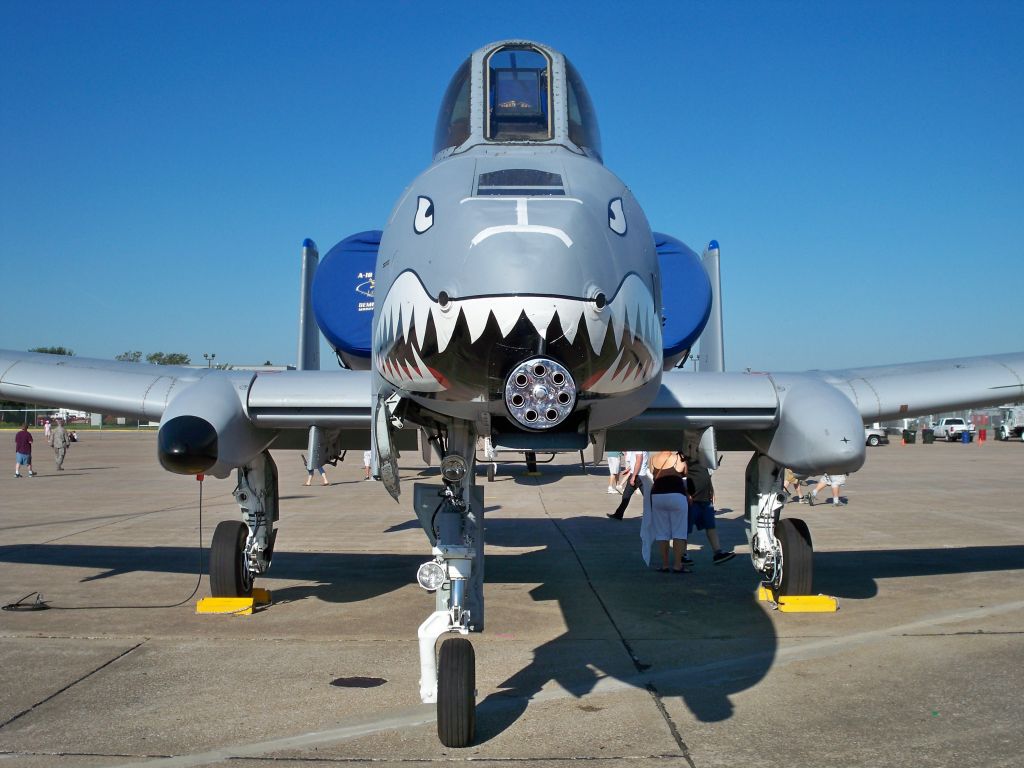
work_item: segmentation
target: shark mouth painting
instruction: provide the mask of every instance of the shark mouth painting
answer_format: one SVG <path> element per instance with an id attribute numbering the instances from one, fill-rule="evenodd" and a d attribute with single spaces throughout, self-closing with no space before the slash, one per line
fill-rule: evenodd
<path id="1" fill-rule="evenodd" d="M 404 391 L 444 400 L 474 398 L 500 401 L 508 374 L 519 362 L 541 352 L 568 368 L 583 400 L 626 393 L 643 386 L 659 373 L 662 363 L 661 327 L 650 290 L 636 274 L 627 275 L 609 301 L 530 295 L 502 295 L 452 299 L 444 295 L 431 299 L 415 272 L 405 271 L 394 282 L 378 311 L 373 340 L 376 370 L 387 380 Z"/>

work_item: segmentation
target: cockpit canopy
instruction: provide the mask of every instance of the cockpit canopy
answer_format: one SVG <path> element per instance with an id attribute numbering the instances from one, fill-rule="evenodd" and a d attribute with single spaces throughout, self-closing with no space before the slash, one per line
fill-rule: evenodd
<path id="1" fill-rule="evenodd" d="M 601 161 L 600 135 L 594 110 L 588 93 L 577 71 L 563 55 L 545 46 L 529 42 L 510 41 L 486 46 L 475 53 L 459 67 L 448 86 L 439 112 L 434 141 L 434 156 L 445 156 L 479 144 L 542 143 L 560 144 Z"/>
<path id="2" fill-rule="evenodd" d="M 485 137 L 493 141 L 545 141 L 552 138 L 552 126 L 550 104 L 550 62 L 544 54 L 533 48 L 508 46 L 494 51 L 487 57 L 486 76 L 487 109 L 486 114 Z"/>

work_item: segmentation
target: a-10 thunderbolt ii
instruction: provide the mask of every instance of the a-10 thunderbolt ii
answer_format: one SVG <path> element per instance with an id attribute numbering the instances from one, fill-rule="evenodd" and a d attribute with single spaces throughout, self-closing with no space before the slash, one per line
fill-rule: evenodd
<path id="1" fill-rule="evenodd" d="M 419 628 L 422 700 L 437 703 L 438 736 L 446 746 L 467 746 L 475 735 L 475 660 L 467 634 L 484 629 L 482 489 L 474 477 L 477 438 L 524 450 L 578 450 L 591 443 L 598 458 L 606 448 L 702 450 L 712 461 L 717 450 L 753 450 L 746 474 L 746 517 L 752 562 L 761 580 L 781 594 L 805 594 L 812 588 L 812 544 L 806 524 L 784 515 L 783 467 L 799 473 L 854 472 L 865 462 L 863 423 L 1024 399 L 1024 353 L 850 370 L 785 374 L 724 372 L 717 247 L 713 241 L 701 257 L 677 240 L 654 232 L 625 183 L 604 167 L 596 115 L 580 74 L 560 52 L 531 41 L 504 41 L 478 49 L 458 68 L 444 96 L 436 126 L 433 163 L 402 193 L 384 229 L 347 237 L 320 262 L 311 241 L 305 242 L 298 370 L 272 373 L 166 367 L 0 351 L 0 397 L 159 420 L 158 458 L 167 470 L 183 474 L 237 475 L 241 521 L 222 521 L 214 532 L 210 562 L 211 592 L 220 596 L 245 596 L 272 561 L 278 516 L 277 472 L 269 448 L 308 447 L 310 467 L 372 439 L 381 483 L 397 500 L 400 488 L 396 457 L 410 435 L 440 456 L 442 484 L 415 483 L 412 503 L 433 550 L 416 579 L 436 596 L 435 609 Z M 319 371 L 317 330 L 327 337 L 345 370 Z M 700 372 L 680 370 L 692 346 L 701 336 Z"/>

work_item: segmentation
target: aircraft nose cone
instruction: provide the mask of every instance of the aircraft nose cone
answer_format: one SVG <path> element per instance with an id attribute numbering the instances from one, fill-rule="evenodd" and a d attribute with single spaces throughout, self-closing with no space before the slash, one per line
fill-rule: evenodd
<path id="1" fill-rule="evenodd" d="M 183 415 L 171 419 L 160 427 L 158 435 L 158 457 L 162 466 L 169 471 L 181 474 L 202 474 L 216 464 L 218 456 L 218 438 L 216 430 L 208 421 L 197 416 Z"/>

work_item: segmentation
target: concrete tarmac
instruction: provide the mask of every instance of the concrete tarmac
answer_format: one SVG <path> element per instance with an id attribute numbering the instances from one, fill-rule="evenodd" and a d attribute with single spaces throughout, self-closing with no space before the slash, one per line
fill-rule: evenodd
<path id="1" fill-rule="evenodd" d="M 838 597 L 842 609 L 834 614 L 783 614 L 754 599 L 756 584 L 742 523 L 742 477 L 748 454 L 730 453 L 716 478 L 719 534 L 740 556 L 714 567 L 704 534 L 693 534 L 694 574 L 657 574 L 640 561 L 638 497 L 621 523 L 605 518 L 620 498 L 606 494 L 606 467 L 583 469 L 567 455 L 528 477 L 522 464 L 503 464 L 487 489 L 487 631 L 473 637 L 477 657 L 478 743 L 464 750 L 446 749 L 437 741 L 433 707 L 419 703 L 416 628 L 433 608 L 433 599 L 415 585 L 415 572 L 430 550 L 411 512 L 411 482 L 438 478 L 412 454 L 402 457 L 403 504 L 393 503 L 379 483 L 363 482 L 360 452 L 327 472 L 331 485 L 306 487 L 298 453 L 276 452 L 283 505 L 275 562 L 261 585 L 272 590 L 275 604 L 250 617 L 195 615 L 195 600 L 209 593 L 200 558 L 218 520 L 239 518 L 231 480 L 205 480 L 200 524 L 197 480 L 168 474 L 157 465 L 153 433 L 88 432 L 69 451 L 65 472 L 57 472 L 39 432 L 35 478 L 14 479 L 12 465 L 0 477 L 0 603 L 41 592 L 50 610 L 0 612 L 0 766 L 286 766 L 370 762 L 380 766 L 447 761 L 545 766 L 578 759 L 625 766 L 1019 766 L 1024 752 L 1024 512 L 1024 446 L 1020 442 L 869 447 L 867 464 L 844 488 L 847 506 L 788 504 L 785 514 L 806 520 L 815 541 L 815 590 Z"/>

